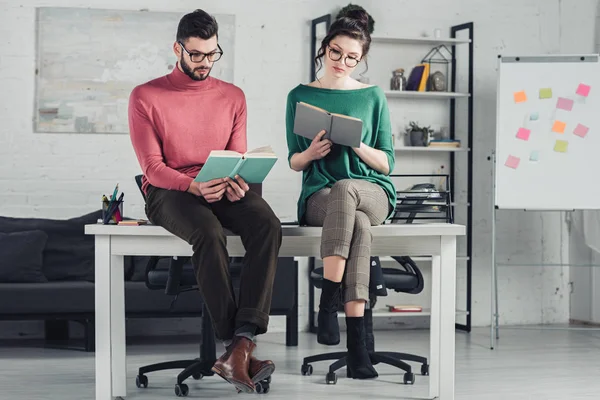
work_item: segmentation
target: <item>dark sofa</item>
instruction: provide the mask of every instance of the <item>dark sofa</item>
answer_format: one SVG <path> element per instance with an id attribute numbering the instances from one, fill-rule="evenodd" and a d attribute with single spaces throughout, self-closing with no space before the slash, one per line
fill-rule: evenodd
<path id="1" fill-rule="evenodd" d="M 94 351 L 94 237 L 84 234 L 84 225 L 97 222 L 101 215 L 100 210 L 86 215 L 66 220 L 0 217 L 0 320 L 45 320 L 46 340 L 68 340 L 68 321 L 77 321 L 85 326 L 85 351 Z M 126 309 L 126 318 L 197 317 L 201 316 L 203 301 L 198 291 L 182 293 L 172 307 L 173 296 L 168 296 L 161 290 L 148 290 L 145 281 L 145 272 L 149 257 L 126 257 L 124 270 Z M 271 315 L 286 315 L 288 320 L 286 341 L 288 345 L 297 345 L 297 266 L 293 258 L 281 258 L 276 276 L 271 311 Z M 157 268 L 168 268 L 169 258 L 162 258 Z M 233 287 L 237 287 L 237 271 L 232 271 Z M 192 269 L 188 263 L 184 268 Z"/>

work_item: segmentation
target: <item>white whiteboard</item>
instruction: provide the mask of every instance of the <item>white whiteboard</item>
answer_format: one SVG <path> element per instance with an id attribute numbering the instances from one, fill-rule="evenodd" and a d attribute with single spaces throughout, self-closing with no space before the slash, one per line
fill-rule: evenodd
<path id="1" fill-rule="evenodd" d="M 600 105 L 600 67 L 598 55 L 543 55 L 519 57 L 499 57 L 498 74 L 494 197 L 496 207 L 504 209 L 555 210 L 600 209 Z M 555 132 L 561 130 L 561 124 L 564 129 L 563 133 Z"/>

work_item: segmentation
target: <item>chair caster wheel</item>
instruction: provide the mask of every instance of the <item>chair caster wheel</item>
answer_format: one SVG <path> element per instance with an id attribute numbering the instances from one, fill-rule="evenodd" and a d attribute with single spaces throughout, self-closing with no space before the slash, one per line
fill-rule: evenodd
<path id="1" fill-rule="evenodd" d="M 177 397 L 186 397 L 189 393 L 189 387 L 185 384 L 181 383 L 183 384 L 176 384 L 175 387 L 175 393 Z"/>
<path id="2" fill-rule="evenodd" d="M 140 387 L 147 388 L 148 386 L 148 377 L 144 375 L 140 375 L 136 376 L 136 384 L 137 388 L 142 388 Z"/>
<path id="3" fill-rule="evenodd" d="M 337 382 L 337 376 L 335 372 L 328 372 L 326 376 L 326 384 L 336 384 Z"/>
<path id="4" fill-rule="evenodd" d="M 423 364 L 421 367 L 421 375 L 428 376 L 429 374 L 429 365 L 427 364 Z"/>
<path id="5" fill-rule="evenodd" d="M 192 375 L 192 378 L 195 380 L 199 380 L 203 378 L 203 374 L 201 373 L 196 373 Z"/>
<path id="6" fill-rule="evenodd" d="M 261 394 L 267 394 L 270 390 L 270 384 L 265 381 L 267 380 L 263 380 L 256 383 L 255 386 L 256 393 Z"/>
<path id="7" fill-rule="evenodd" d="M 404 374 L 404 384 L 414 384 L 415 380 L 415 375 L 412 373 L 408 373 L 408 372 Z"/>
<path id="8" fill-rule="evenodd" d="M 313 368 L 311 364 L 303 364 L 301 368 L 301 371 L 302 375 L 307 376 L 313 375 L 312 374 L 313 372 Z"/>

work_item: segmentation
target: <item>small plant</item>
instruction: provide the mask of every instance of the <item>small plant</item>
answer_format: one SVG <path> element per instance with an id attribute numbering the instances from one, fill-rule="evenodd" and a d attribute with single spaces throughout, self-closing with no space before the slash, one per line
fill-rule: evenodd
<path id="1" fill-rule="evenodd" d="M 411 128 L 407 130 L 410 132 L 421 132 L 425 134 L 432 133 L 433 131 L 430 127 L 430 126 L 423 127 L 419 126 L 417 122 L 413 121 L 410 121 L 409 125 L 410 127 Z"/>
<path id="2" fill-rule="evenodd" d="M 411 146 L 425 146 L 429 145 L 430 135 L 434 131 L 428 126 L 420 126 L 416 121 L 409 121 L 409 128 L 407 128 L 407 134 L 409 135 L 410 139 Z"/>

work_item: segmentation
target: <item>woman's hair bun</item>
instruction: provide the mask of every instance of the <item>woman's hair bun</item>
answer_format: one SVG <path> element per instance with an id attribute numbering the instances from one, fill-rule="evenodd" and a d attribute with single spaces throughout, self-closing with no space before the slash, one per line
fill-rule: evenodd
<path id="1" fill-rule="evenodd" d="M 364 8 L 358 5 L 349 4 L 342 8 L 336 16 L 336 20 L 344 17 L 350 19 L 354 20 L 364 28 L 370 34 L 372 34 L 374 30 L 374 21 L 372 17 L 368 14 Z"/>

